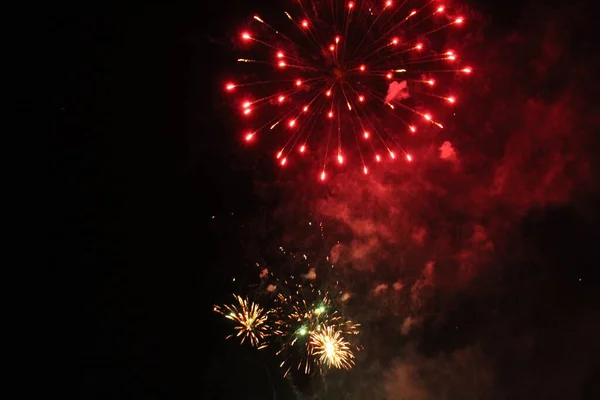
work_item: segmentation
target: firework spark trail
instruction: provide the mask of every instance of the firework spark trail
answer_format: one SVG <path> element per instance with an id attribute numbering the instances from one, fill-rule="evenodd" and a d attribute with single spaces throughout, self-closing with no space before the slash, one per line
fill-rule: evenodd
<path id="1" fill-rule="evenodd" d="M 287 165 L 295 148 L 301 156 L 311 150 L 319 166 L 319 179 L 325 180 L 332 156 L 339 167 L 355 159 L 365 174 L 369 171 L 369 160 L 380 162 L 387 151 L 391 160 L 397 159 L 396 154 L 403 153 L 406 161 L 411 162 L 415 158 L 401 144 L 402 138 L 397 125 L 385 119 L 390 114 L 406 128 L 406 133 L 416 134 L 419 122 L 444 128 L 430 110 L 444 104 L 452 106 L 458 101 L 446 86 L 445 73 L 468 74 L 472 72 L 471 66 L 457 66 L 458 56 L 455 51 L 446 48 L 445 39 L 436 33 L 448 28 L 462 26 L 466 20 L 461 16 L 456 16 L 437 1 L 405 1 L 398 5 L 391 1 L 351 1 L 331 0 L 327 2 L 298 2 L 299 10 L 281 13 L 281 18 L 269 22 L 255 14 L 247 30 L 241 33 L 241 46 L 253 56 L 237 60 L 251 68 L 254 75 L 263 77 L 257 82 L 230 82 L 225 85 L 226 91 L 240 93 L 242 115 L 253 127 L 243 137 L 250 144 L 275 127 L 285 127 L 286 133 L 272 132 L 281 136 L 275 158 L 281 166 Z M 403 87 L 401 93 L 390 96 L 391 88 Z M 432 74 L 440 75 L 438 79 L 433 79 Z"/>

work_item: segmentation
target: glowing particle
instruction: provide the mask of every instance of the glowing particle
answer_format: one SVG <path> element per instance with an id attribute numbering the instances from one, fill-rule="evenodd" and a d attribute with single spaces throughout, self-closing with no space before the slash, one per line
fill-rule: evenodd
<path id="1" fill-rule="evenodd" d="M 365 71 L 366 68 L 364 64 L 362 66 L 361 64 L 359 68 L 360 70 L 361 71 Z"/>
<path id="2" fill-rule="evenodd" d="M 392 73 L 387 73 L 386 76 L 388 79 L 392 79 L 392 75 L 393 77 Z"/>
<path id="3" fill-rule="evenodd" d="M 435 81 L 432 79 L 431 79 L 427 81 L 427 85 L 428 83 L 431 87 L 432 86 L 435 84 Z"/>
<path id="4" fill-rule="evenodd" d="M 398 38 L 393 38 L 391 42 L 391 44 L 396 45 L 398 44 L 399 40 Z"/>
<path id="5" fill-rule="evenodd" d="M 302 81 L 298 79 L 297 81 L 296 79 L 296 86 L 301 86 L 302 85 Z"/>
<path id="6" fill-rule="evenodd" d="M 431 121 L 432 118 L 430 114 L 424 114 L 423 116 L 427 121 Z"/>
<path id="7" fill-rule="evenodd" d="M 340 154 L 338 154 L 337 159 L 338 159 L 338 163 L 340 164 L 344 164 L 343 163 L 344 160 L 342 155 Z"/>
<path id="8" fill-rule="evenodd" d="M 395 153 L 391 151 L 389 153 L 391 158 L 394 159 L 395 159 Z"/>
<path id="9" fill-rule="evenodd" d="M 278 66 L 282 68 L 286 66 L 286 65 L 285 61 L 280 61 L 278 65 Z"/>
<path id="10" fill-rule="evenodd" d="M 280 103 L 284 101 L 285 99 L 286 98 L 282 95 L 280 96 L 279 96 L 278 100 Z"/>
<path id="11" fill-rule="evenodd" d="M 252 140 L 252 139 L 254 135 L 253 133 L 250 133 L 246 135 L 245 140 L 248 141 Z"/>
<path id="12" fill-rule="evenodd" d="M 423 44 L 421 43 L 417 43 L 414 48 L 418 50 L 421 50 L 423 48 Z"/>
<path id="13" fill-rule="evenodd" d="M 464 22 L 464 18 L 462 17 L 457 18 L 454 22 L 454 23 L 459 24 L 460 24 Z"/>
<path id="14" fill-rule="evenodd" d="M 380 162 L 381 160 L 380 154 L 379 156 L 378 153 L 375 157 L 377 162 Z"/>
<path id="15" fill-rule="evenodd" d="M 370 135 L 368 131 L 364 131 L 363 136 L 365 139 L 368 139 Z"/>
<path id="16" fill-rule="evenodd" d="M 321 176 L 320 174 L 320 178 L 323 182 L 324 181 L 326 176 L 325 171 L 322 171 Z"/>
<path id="17" fill-rule="evenodd" d="M 350 1 L 348 4 L 348 8 L 351 9 L 354 7 L 354 2 Z"/>
<path id="18" fill-rule="evenodd" d="M 307 20 L 303 20 L 301 24 L 303 26 L 301 27 L 307 28 L 309 24 Z"/>
<path id="19" fill-rule="evenodd" d="M 450 103 L 455 103 L 455 98 L 451 96 L 452 97 L 447 97 L 446 100 Z"/>
<path id="20" fill-rule="evenodd" d="M 235 87 L 235 85 L 231 83 L 229 83 L 225 86 L 226 90 L 230 91 L 234 89 Z"/>
<path id="21" fill-rule="evenodd" d="M 284 166 L 286 164 L 287 158 L 283 158 L 281 161 L 281 165 Z"/>
<path id="22" fill-rule="evenodd" d="M 409 126 L 409 128 L 413 133 L 416 132 L 416 128 L 413 126 Z"/>
<path id="23" fill-rule="evenodd" d="M 328 117 L 331 118 L 333 117 L 333 113 L 331 110 L 328 114 Z"/>
<path id="24" fill-rule="evenodd" d="M 294 120 L 290 120 L 289 122 L 289 126 L 291 127 L 295 126 L 296 121 Z"/>
<path id="25" fill-rule="evenodd" d="M 471 67 L 466 67 L 461 70 L 463 73 L 467 73 L 468 74 L 472 72 L 472 71 Z"/>
<path id="26" fill-rule="evenodd" d="M 360 95 L 359 96 L 358 98 L 359 102 L 364 102 L 364 96 Z"/>
<path id="27" fill-rule="evenodd" d="M 329 90 L 326 92 L 326 96 L 329 96 L 327 97 L 331 96 L 331 90 Z"/>
<path id="28" fill-rule="evenodd" d="M 363 167 L 363 172 L 365 175 L 368 174 L 368 170 L 366 166 Z"/>
<path id="29" fill-rule="evenodd" d="M 305 145 L 301 145 L 299 149 L 300 153 L 304 153 L 305 151 Z"/>
<path id="30" fill-rule="evenodd" d="M 242 39 L 247 40 L 251 39 L 251 37 L 249 33 L 244 32 L 243 34 L 242 32 Z"/>
<path id="31" fill-rule="evenodd" d="M 406 154 L 406 158 L 408 162 L 411 162 L 412 160 L 412 156 L 410 154 Z"/>
<path id="32" fill-rule="evenodd" d="M 436 12 L 440 13 L 438 12 L 443 12 L 445 8 L 444 6 L 439 6 L 436 11 Z"/>
<path id="33" fill-rule="evenodd" d="M 305 106 L 303 109 L 304 112 L 307 112 L 308 110 L 308 106 Z"/>
<path id="34" fill-rule="evenodd" d="M 334 45 L 330 45 L 329 49 L 332 51 L 336 50 L 335 49 L 335 46 Z"/>

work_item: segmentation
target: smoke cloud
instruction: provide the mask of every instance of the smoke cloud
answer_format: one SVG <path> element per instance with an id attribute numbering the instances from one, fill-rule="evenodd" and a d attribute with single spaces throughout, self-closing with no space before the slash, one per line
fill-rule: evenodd
<path id="1" fill-rule="evenodd" d="M 398 82 L 394 81 L 390 83 L 385 99 L 385 102 L 390 103 L 396 100 L 400 101 L 409 98 L 410 96 L 406 80 Z"/>
<path id="2" fill-rule="evenodd" d="M 580 59 L 586 51 L 571 48 L 574 38 L 587 36 L 563 22 L 585 14 L 575 6 L 567 5 L 559 9 L 546 9 L 547 16 L 524 14 L 522 27 L 510 35 L 473 36 L 469 45 L 475 48 L 464 54 L 476 64 L 473 74 L 456 86 L 463 87 L 455 112 L 447 113 L 444 131 L 434 127 L 407 138 L 403 146 L 410 150 L 414 162 L 390 161 L 366 175 L 351 166 L 329 178 L 326 189 L 305 184 L 318 174 L 311 170 L 301 179 L 305 195 L 292 199 L 284 213 L 301 211 L 324 224 L 324 230 L 340 240 L 330 250 L 328 259 L 346 274 L 352 295 L 346 303 L 361 323 L 365 348 L 357 362 L 362 366 L 346 373 L 345 391 L 359 393 L 362 389 L 357 382 L 368 382 L 371 399 L 429 399 L 578 398 L 588 389 L 590 371 L 585 366 L 594 357 L 567 350 L 557 351 L 551 338 L 567 342 L 572 350 L 580 343 L 592 343 L 598 331 L 589 320 L 590 310 L 564 311 L 570 297 L 564 295 L 548 312 L 547 289 L 538 277 L 547 271 L 529 272 L 534 259 L 545 266 L 553 261 L 548 255 L 531 254 L 524 230 L 530 216 L 567 205 L 571 206 L 598 192 L 595 131 L 599 118 L 591 100 L 597 95 L 591 88 L 599 62 Z M 406 82 L 391 82 L 385 101 L 408 98 Z M 555 354 L 552 359 L 539 359 L 544 352 Z M 532 374 L 543 364 L 543 372 Z M 533 315 L 542 322 L 527 320 Z"/>

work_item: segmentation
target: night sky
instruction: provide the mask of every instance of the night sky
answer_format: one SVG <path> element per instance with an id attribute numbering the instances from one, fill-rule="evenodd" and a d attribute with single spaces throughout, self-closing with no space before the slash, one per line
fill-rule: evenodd
<path id="1" fill-rule="evenodd" d="M 478 71 L 461 89 L 462 104 L 449 128 L 433 141 L 412 143 L 426 158 L 413 168 L 374 174 L 369 180 L 345 171 L 326 185 L 317 184 L 314 171 L 275 168 L 266 149 L 243 149 L 235 117 L 222 90 L 224 82 L 238 71 L 233 40 L 249 16 L 262 10 L 283 9 L 280 1 L 154 2 L 127 4 L 106 2 L 56 7 L 49 18 L 53 27 L 43 39 L 52 89 L 45 112 L 53 112 L 54 161 L 48 169 L 52 173 L 55 264 L 73 266 L 76 296 L 66 302 L 70 320 L 78 326 L 78 391 L 81 399 L 409 399 L 600 399 L 597 373 L 600 369 L 598 264 L 599 237 L 597 72 L 600 62 L 594 41 L 596 30 L 593 5 L 581 2 L 465 1 L 469 32 L 461 50 Z M 354 369 L 318 377 L 293 381 L 282 378 L 273 354 L 226 340 L 230 326 L 211 309 L 258 280 L 257 260 L 274 259 L 279 246 L 334 256 L 353 288 L 365 288 L 351 311 L 364 328 L 363 349 Z M 443 141 L 450 141 L 457 155 L 453 160 L 440 159 L 438 149 Z M 315 230 L 308 222 L 325 221 L 325 243 L 314 240 Z M 406 297 L 392 286 L 399 278 L 406 286 Z M 416 304 L 412 296 L 417 286 L 423 287 Z"/>

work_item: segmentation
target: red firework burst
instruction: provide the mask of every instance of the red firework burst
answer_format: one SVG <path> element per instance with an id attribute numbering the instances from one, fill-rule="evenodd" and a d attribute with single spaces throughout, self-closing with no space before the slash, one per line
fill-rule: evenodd
<path id="1" fill-rule="evenodd" d="M 400 145 L 403 134 L 414 134 L 423 123 L 443 128 L 442 123 L 436 120 L 430 109 L 441 103 L 453 105 L 458 101 L 447 88 L 440 87 L 437 77 L 444 83 L 444 73 L 470 74 L 471 66 L 457 66 L 458 54 L 445 46 L 445 36 L 439 33 L 446 28 L 463 26 L 464 18 L 449 11 L 438 1 L 407 0 L 397 5 L 392 1 L 349 1 L 327 0 L 320 2 L 298 1 L 298 9 L 294 15 L 284 10 L 281 18 L 271 23 L 257 15 L 253 16 L 252 25 L 240 34 L 241 46 L 253 56 L 237 59 L 253 69 L 248 74 L 259 78 L 253 82 L 227 82 L 224 89 L 240 94 L 240 112 L 253 127 L 244 134 L 244 141 L 251 143 L 264 134 L 277 128 L 285 131 L 285 136 L 279 136 L 275 157 L 281 166 L 285 166 L 293 153 L 306 154 L 310 148 L 319 164 L 319 180 L 326 180 L 328 164 L 333 162 L 342 165 L 349 159 L 360 162 L 360 169 L 367 175 L 370 163 L 379 163 L 386 154 L 392 160 L 402 153 L 406 162 L 412 162 L 415 157 Z"/>

